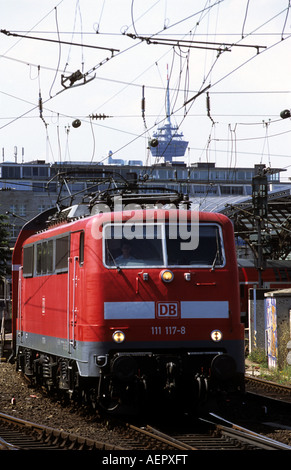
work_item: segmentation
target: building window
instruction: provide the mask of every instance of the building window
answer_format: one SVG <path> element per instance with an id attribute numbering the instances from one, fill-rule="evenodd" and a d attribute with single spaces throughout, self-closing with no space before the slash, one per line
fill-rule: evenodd
<path id="1" fill-rule="evenodd" d="M 22 170 L 23 172 L 23 177 L 26 178 L 31 178 L 31 167 L 29 166 L 23 166 Z"/>
<path id="2" fill-rule="evenodd" d="M 14 178 L 19 179 L 20 177 L 20 167 L 12 166 L 3 166 L 2 169 L 2 177 L 5 178 Z"/>
<path id="3" fill-rule="evenodd" d="M 26 214 L 26 206 L 25 204 L 21 204 L 19 208 L 19 215 L 21 216 L 25 216 Z"/>

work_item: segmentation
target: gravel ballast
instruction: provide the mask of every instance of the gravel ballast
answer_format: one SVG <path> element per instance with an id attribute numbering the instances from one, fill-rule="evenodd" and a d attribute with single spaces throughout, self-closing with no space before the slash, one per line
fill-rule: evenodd
<path id="1" fill-rule="evenodd" d="M 30 386 L 28 382 L 21 373 L 16 371 L 15 364 L 11 364 L 7 362 L 0 362 L 0 412 L 6 414 L 22 419 L 82 436 L 83 437 L 114 445 L 118 445 L 118 431 L 111 429 L 106 420 L 98 415 L 98 413 L 92 416 L 83 409 L 76 410 L 69 406 L 63 406 L 60 401 L 47 396 L 42 390 L 38 390 Z M 291 429 L 279 429 L 273 432 L 268 433 L 268 437 L 284 443 L 291 446 Z"/>
<path id="2" fill-rule="evenodd" d="M 46 396 L 41 390 L 39 391 L 31 387 L 21 373 L 16 371 L 15 365 L 8 363 L 0 362 L 0 412 L 6 414 L 42 425 L 54 428 L 95 440 L 112 444 L 116 444 L 116 437 L 113 432 L 107 427 L 103 419 L 99 418 L 97 413 L 94 417 L 87 415 L 85 411 L 76 412 L 69 406 L 65 407 L 58 401 Z"/>

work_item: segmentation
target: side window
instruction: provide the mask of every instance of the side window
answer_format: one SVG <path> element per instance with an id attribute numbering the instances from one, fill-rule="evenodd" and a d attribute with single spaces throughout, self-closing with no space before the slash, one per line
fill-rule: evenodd
<path id="1" fill-rule="evenodd" d="M 56 239 L 56 243 L 55 264 L 55 271 L 58 272 L 64 272 L 68 270 L 69 245 L 69 238 L 68 236 L 64 236 L 64 237 Z"/>
<path id="2" fill-rule="evenodd" d="M 69 236 L 67 235 L 62 237 L 37 242 L 34 244 L 29 246 L 25 246 L 23 250 L 23 277 L 32 277 L 35 275 L 43 275 L 68 271 L 69 243 Z M 80 239 L 80 260 L 84 258 L 84 239 Z"/>
<path id="3" fill-rule="evenodd" d="M 82 265 L 83 265 L 84 261 L 84 240 L 85 236 L 84 232 L 82 232 L 80 233 L 79 250 L 79 264 Z"/>
<path id="4" fill-rule="evenodd" d="M 42 243 L 41 256 L 41 272 L 42 274 L 46 274 L 47 272 L 47 243 L 46 241 Z"/>
<path id="5" fill-rule="evenodd" d="M 41 271 L 42 259 L 42 243 L 38 243 L 36 246 L 36 274 L 41 274 L 42 270 Z"/>
<path id="6" fill-rule="evenodd" d="M 23 254 L 23 276 L 26 277 L 31 277 L 33 276 L 34 258 L 34 246 L 32 245 L 24 247 Z"/>
<path id="7" fill-rule="evenodd" d="M 51 273 L 53 272 L 53 240 L 48 240 L 50 241 L 45 241 L 36 244 L 36 275 Z"/>
<path id="8" fill-rule="evenodd" d="M 53 240 L 49 240 L 47 243 L 47 258 L 46 262 L 47 268 L 47 273 L 52 273 L 53 271 Z"/>

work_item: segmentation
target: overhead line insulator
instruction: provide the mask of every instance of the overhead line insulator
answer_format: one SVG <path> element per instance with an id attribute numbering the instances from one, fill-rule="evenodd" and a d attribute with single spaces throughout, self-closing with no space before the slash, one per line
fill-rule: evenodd
<path id="1" fill-rule="evenodd" d="M 104 114 L 92 114 L 88 116 L 92 119 L 103 119 L 112 117 L 113 116 L 108 116 Z"/>

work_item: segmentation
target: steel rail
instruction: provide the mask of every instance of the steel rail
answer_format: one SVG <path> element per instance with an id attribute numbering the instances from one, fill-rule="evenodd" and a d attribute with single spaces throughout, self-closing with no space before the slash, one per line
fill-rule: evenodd
<path id="1" fill-rule="evenodd" d="M 214 414 L 211 414 L 214 418 L 224 422 L 225 425 L 201 418 L 201 421 L 209 425 L 217 432 L 212 435 L 206 435 L 203 433 L 188 433 L 184 435 L 181 433 L 177 436 L 169 435 L 158 430 L 149 425 L 142 428 L 131 425 L 127 425 L 130 429 L 144 435 L 150 439 L 157 440 L 171 448 L 188 451 L 203 450 L 209 450 L 213 449 L 218 450 L 232 450 L 235 448 L 239 450 L 239 446 L 243 451 L 246 448 L 251 448 L 255 450 L 291 450 L 290 446 L 261 435 L 230 422 Z M 188 443 L 183 440 L 187 439 Z"/>
<path id="2" fill-rule="evenodd" d="M 0 437 L 0 448 L 9 448 L 14 450 L 19 449 L 27 449 L 28 450 L 37 448 L 37 450 L 42 449 L 44 450 L 48 448 L 74 450 L 74 449 L 83 450 L 124 450 L 122 447 L 87 438 L 74 434 L 66 432 L 50 427 L 38 424 L 2 413 L 0 413 L 0 421 L 5 425 L 9 426 L 13 425 L 18 429 L 14 430 L 9 429 L 9 436 L 3 438 L 4 433 L 4 429 L 0 430 L 2 437 Z M 21 436 L 23 439 L 24 430 L 26 439 L 21 440 Z M 11 438 L 11 442 L 7 440 Z"/>
<path id="3" fill-rule="evenodd" d="M 220 421 L 225 423 L 227 425 L 223 425 L 219 423 L 211 423 L 216 425 L 223 433 L 238 437 L 247 440 L 254 445 L 255 444 L 259 447 L 265 449 L 272 450 L 270 449 L 283 450 L 291 450 L 291 446 L 288 445 L 262 435 L 236 424 L 229 421 L 213 413 L 210 413 L 210 416 Z M 212 421 L 207 421 L 210 423 Z"/>
<path id="4" fill-rule="evenodd" d="M 286 384 L 282 384 L 264 379 L 256 377 L 254 377 L 250 375 L 246 375 L 245 379 L 246 383 L 261 385 L 271 388 L 277 389 L 290 394 L 291 397 L 291 386 Z"/>

